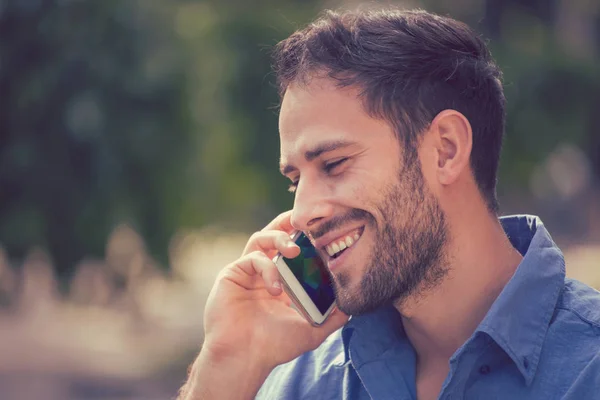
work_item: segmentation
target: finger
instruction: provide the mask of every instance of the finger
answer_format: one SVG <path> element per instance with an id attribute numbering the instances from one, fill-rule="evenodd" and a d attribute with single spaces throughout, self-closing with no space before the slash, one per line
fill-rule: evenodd
<path id="1" fill-rule="evenodd" d="M 287 232 L 288 234 L 295 230 L 291 223 L 292 210 L 288 210 L 280 214 L 275 218 L 268 224 L 263 228 L 263 231 L 268 230 L 279 230 Z"/>
<path id="2" fill-rule="evenodd" d="M 264 282 L 265 287 L 270 294 L 274 296 L 279 296 L 282 292 L 282 288 L 279 273 L 275 264 L 263 252 L 256 251 L 242 257 L 233 263 L 228 269 L 232 274 L 226 274 L 225 277 L 234 281 L 239 285 L 247 289 L 255 289 L 255 276 L 260 276 Z"/>
<path id="3" fill-rule="evenodd" d="M 243 255 L 256 251 L 260 251 L 269 256 L 274 250 L 278 251 L 286 257 L 293 258 L 300 254 L 300 248 L 294 243 L 286 232 L 275 230 L 263 231 L 257 232 L 251 236 L 244 250 Z"/>

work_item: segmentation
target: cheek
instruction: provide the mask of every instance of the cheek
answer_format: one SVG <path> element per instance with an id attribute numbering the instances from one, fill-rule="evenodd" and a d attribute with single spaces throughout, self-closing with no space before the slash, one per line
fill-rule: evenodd
<path id="1" fill-rule="evenodd" d="M 362 209 L 362 207 L 369 203 L 369 194 L 372 189 L 365 184 L 366 180 L 358 174 L 347 174 L 342 181 L 336 183 L 334 189 L 335 195 L 345 207 L 352 208 L 358 208 Z"/>
<path id="2" fill-rule="evenodd" d="M 336 197 L 341 200 L 340 203 L 346 209 L 358 209 L 367 212 L 374 220 L 374 224 L 381 225 L 382 217 L 380 210 L 382 205 L 380 204 L 384 186 L 382 182 L 371 177 L 364 179 L 359 179 L 359 176 L 355 176 L 354 179 L 350 179 L 343 184 L 336 187 Z"/>

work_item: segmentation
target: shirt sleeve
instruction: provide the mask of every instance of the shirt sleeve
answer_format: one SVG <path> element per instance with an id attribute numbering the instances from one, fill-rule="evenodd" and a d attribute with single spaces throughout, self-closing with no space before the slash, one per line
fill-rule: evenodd
<path id="1" fill-rule="evenodd" d="M 299 382 L 294 381 L 298 379 L 294 375 L 294 365 L 298 362 L 295 360 L 289 363 L 281 365 L 275 368 L 267 378 L 260 389 L 255 399 L 258 400 L 271 400 L 273 399 L 290 400 L 299 398 L 298 388 Z"/>

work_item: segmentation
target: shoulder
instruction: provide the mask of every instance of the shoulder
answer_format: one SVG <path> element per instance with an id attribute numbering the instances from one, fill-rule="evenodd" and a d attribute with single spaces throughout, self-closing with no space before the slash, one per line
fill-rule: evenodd
<path id="1" fill-rule="evenodd" d="M 600 292 L 576 280 L 566 279 L 564 286 L 560 294 L 548 329 L 543 347 L 541 360 L 542 370 L 560 372 L 563 382 L 576 381 L 584 371 L 592 369 L 600 374 Z"/>
<path id="2" fill-rule="evenodd" d="M 545 395 L 539 398 L 584 399 L 597 398 L 597 389 L 600 385 L 600 292 L 578 281 L 571 279 L 566 279 L 559 296 L 542 346 L 536 374 L 536 381 Z"/>
<path id="3" fill-rule="evenodd" d="M 565 318 L 569 316 L 578 320 L 583 324 L 589 327 L 591 334 L 600 337 L 600 292 L 574 279 L 566 278 L 564 286 L 557 303 L 555 317 L 558 315 Z"/>
<path id="4" fill-rule="evenodd" d="M 315 350 L 305 353 L 292 361 L 275 368 L 264 383 L 255 399 L 291 399 L 308 398 L 316 389 L 327 390 L 332 382 L 339 383 L 344 373 L 344 367 L 345 362 L 344 349 L 340 329 L 331 335 Z"/>

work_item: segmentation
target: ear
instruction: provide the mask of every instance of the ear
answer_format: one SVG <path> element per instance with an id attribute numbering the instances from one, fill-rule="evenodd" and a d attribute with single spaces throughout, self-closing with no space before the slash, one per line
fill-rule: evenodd
<path id="1" fill-rule="evenodd" d="M 459 112 L 454 110 L 444 110 L 435 117 L 430 126 L 430 131 L 433 135 L 433 141 L 436 148 L 437 163 L 436 174 L 437 178 L 442 185 L 448 185 L 457 180 L 460 175 L 470 167 L 470 158 L 472 147 L 472 131 L 471 126 L 467 118 Z"/>

